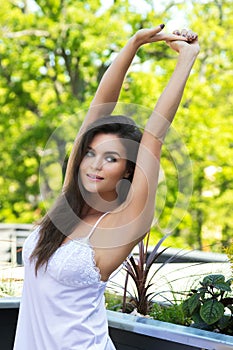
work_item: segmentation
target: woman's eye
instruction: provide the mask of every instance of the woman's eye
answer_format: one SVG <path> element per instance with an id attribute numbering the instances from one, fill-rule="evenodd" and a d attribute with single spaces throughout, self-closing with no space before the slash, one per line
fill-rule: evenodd
<path id="1" fill-rule="evenodd" d="M 93 157 L 94 156 L 94 152 L 90 150 L 89 149 L 86 153 L 86 157 Z"/>
<path id="2" fill-rule="evenodd" d="M 118 160 L 113 156 L 108 156 L 105 158 L 107 162 L 115 162 Z"/>

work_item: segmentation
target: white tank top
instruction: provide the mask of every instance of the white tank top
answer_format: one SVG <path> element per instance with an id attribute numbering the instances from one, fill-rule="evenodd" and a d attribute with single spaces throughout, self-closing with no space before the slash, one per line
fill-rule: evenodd
<path id="1" fill-rule="evenodd" d="M 87 237 L 78 239 L 72 240 L 59 247 L 49 260 L 47 270 L 43 267 L 38 270 L 37 276 L 35 276 L 35 266 L 33 262 L 30 262 L 30 256 L 36 245 L 39 235 L 39 228 L 32 232 L 24 243 L 23 256 L 25 271 L 24 285 L 23 290 L 14 346 L 14 350 L 114 350 L 115 348 L 108 335 L 108 327 L 105 306 L 104 293 L 106 286 L 106 282 L 101 281 L 100 273 L 95 263 L 94 256 L 94 251 L 89 242 L 90 238 L 98 224 L 107 213 L 105 213 L 98 220 Z"/>

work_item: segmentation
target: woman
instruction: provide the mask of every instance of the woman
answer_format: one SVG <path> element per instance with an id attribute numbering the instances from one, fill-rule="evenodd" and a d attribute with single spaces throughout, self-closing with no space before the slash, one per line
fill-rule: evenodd
<path id="1" fill-rule="evenodd" d="M 42 220 L 39 226 L 26 240 L 23 253 L 25 268 L 24 286 L 14 348 L 16 350 L 60 350 L 85 349 L 108 350 L 115 349 L 108 335 L 107 322 L 104 301 L 104 291 L 109 277 L 114 270 L 121 265 L 132 249 L 144 236 L 149 229 L 154 215 L 154 205 L 159 169 L 159 161 L 162 143 L 168 128 L 173 119 L 181 99 L 186 82 L 199 51 L 197 35 L 190 31 L 185 31 L 167 34 L 161 32 L 164 24 L 152 29 L 144 29 L 137 32 L 128 42 L 108 69 L 102 79 L 73 148 L 69 161 L 63 191 L 53 207 Z M 122 116 L 109 116 L 117 101 L 125 75 L 138 49 L 144 44 L 163 40 L 178 53 L 178 62 L 171 78 L 156 105 L 154 110 L 147 123 L 143 135 L 131 119 Z"/>

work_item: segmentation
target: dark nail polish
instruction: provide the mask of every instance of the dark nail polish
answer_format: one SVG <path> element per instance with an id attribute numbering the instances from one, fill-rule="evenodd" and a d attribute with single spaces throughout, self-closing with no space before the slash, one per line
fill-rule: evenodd
<path id="1" fill-rule="evenodd" d="M 163 29 L 165 26 L 165 24 L 160 24 L 160 28 Z"/>

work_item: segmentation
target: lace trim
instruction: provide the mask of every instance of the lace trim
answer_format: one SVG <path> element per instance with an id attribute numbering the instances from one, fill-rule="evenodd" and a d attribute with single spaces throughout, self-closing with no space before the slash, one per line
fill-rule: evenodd
<path id="1" fill-rule="evenodd" d="M 60 246 L 49 260 L 47 270 L 50 276 L 61 283 L 70 286 L 86 286 L 94 284 L 106 284 L 106 282 L 101 280 L 100 269 L 96 265 L 94 249 L 90 243 L 88 237 L 83 237 L 78 239 L 72 240 Z M 25 241 L 23 249 L 23 258 L 24 264 L 30 263 L 30 258 L 39 237 L 38 233 L 40 228 L 38 228 L 32 232 Z"/>
<path id="2" fill-rule="evenodd" d="M 51 258 L 48 265 L 48 271 L 50 275 L 60 282 L 67 285 L 74 286 L 82 286 L 94 284 L 101 283 L 105 284 L 106 282 L 101 280 L 101 276 L 99 268 L 96 266 L 95 257 L 95 251 L 86 238 L 79 238 L 81 239 L 71 240 L 65 244 L 60 246 Z"/>

